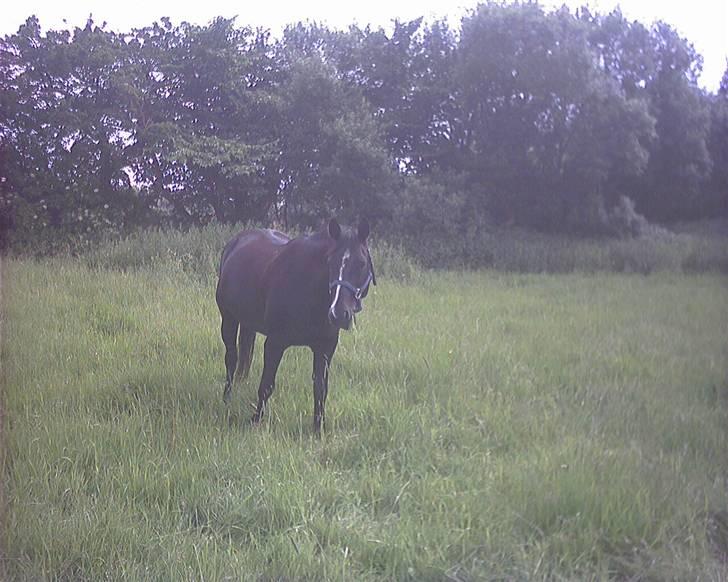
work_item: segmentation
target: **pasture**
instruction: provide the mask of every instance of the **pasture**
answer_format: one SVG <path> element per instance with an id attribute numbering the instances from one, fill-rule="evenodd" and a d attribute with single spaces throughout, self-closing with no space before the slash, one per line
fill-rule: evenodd
<path id="1" fill-rule="evenodd" d="M 175 259 L 123 269 L 106 269 L 98 259 L 8 259 L 4 265 L 2 343 L 4 425 L 5 573 L 9 580 L 255 580 L 726 579 L 728 573 L 728 307 L 725 275 L 665 271 L 648 274 L 524 274 L 496 272 L 421 272 L 406 264 L 401 277 L 386 276 L 394 267 L 383 268 L 378 287 L 366 302 L 355 332 L 343 334 L 332 366 L 325 435 L 319 440 L 312 435 L 311 355 L 307 349 L 290 349 L 283 360 L 267 417 L 258 429 L 248 425 L 261 368 L 260 337 L 250 379 L 234 386 L 231 406 L 223 406 L 224 365 L 212 276 L 200 276 Z"/>

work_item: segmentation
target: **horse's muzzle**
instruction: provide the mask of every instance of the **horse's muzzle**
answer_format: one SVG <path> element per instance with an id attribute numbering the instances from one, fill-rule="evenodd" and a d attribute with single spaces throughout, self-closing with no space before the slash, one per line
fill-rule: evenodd
<path id="1" fill-rule="evenodd" d="M 329 311 L 328 317 L 329 323 L 343 330 L 348 330 L 351 328 L 353 320 L 353 312 L 347 310 L 343 310 L 338 316 L 331 311 Z"/>

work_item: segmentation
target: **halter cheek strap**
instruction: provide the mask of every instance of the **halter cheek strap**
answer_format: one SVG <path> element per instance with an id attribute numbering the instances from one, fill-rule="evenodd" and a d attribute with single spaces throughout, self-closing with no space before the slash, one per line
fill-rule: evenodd
<path id="1" fill-rule="evenodd" d="M 369 275 L 371 279 L 372 284 L 376 286 L 377 284 L 376 277 L 372 260 L 371 255 L 368 251 L 367 256 L 369 268 Z"/>

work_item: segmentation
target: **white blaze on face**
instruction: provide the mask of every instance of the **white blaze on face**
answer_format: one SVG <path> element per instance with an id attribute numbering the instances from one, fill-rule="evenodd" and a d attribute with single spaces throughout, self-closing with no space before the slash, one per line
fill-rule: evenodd
<path id="1" fill-rule="evenodd" d="M 334 298 L 332 304 L 331 304 L 329 313 L 332 318 L 335 318 L 335 309 L 340 293 L 341 285 L 337 285 L 336 288 Z M 339 281 L 342 280 L 343 274 L 347 261 L 350 256 L 349 250 L 346 250 L 343 255 L 340 269 L 338 279 Z"/>

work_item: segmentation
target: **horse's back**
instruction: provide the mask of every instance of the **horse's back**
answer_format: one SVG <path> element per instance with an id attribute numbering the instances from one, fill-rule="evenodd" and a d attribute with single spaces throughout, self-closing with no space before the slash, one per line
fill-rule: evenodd
<path id="1" fill-rule="evenodd" d="M 248 327 L 261 328 L 263 324 L 265 274 L 269 266 L 290 240 L 284 233 L 268 229 L 256 229 L 241 232 L 231 239 L 225 247 L 221 257 L 216 297 L 219 308 L 223 315 L 228 314 L 244 324 L 249 321 Z"/>
<path id="2" fill-rule="evenodd" d="M 226 245 L 223 251 L 219 267 L 219 274 L 222 275 L 223 268 L 228 259 L 233 255 L 250 252 L 260 252 L 263 254 L 267 254 L 272 251 L 277 252 L 279 247 L 288 243 L 291 239 L 286 235 L 278 231 L 270 229 L 255 229 L 238 232 Z"/>

